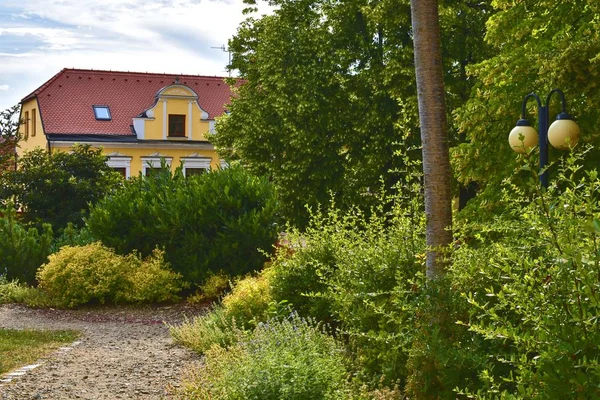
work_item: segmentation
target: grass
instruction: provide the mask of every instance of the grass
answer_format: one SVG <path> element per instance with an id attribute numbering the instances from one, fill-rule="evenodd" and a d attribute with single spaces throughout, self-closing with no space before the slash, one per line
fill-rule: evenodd
<path id="1" fill-rule="evenodd" d="M 46 354 L 56 349 L 65 343 L 71 343 L 79 336 L 78 332 L 66 330 L 55 331 L 0 329 L 0 375 L 8 372 L 15 368 L 31 364 Z"/>

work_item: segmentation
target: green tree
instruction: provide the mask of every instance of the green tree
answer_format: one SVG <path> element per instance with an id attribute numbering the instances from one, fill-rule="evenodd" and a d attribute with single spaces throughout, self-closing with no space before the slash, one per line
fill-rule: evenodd
<path id="1" fill-rule="evenodd" d="M 41 149 L 32 150 L 19 159 L 19 168 L 15 171 L 7 171 L 2 177 L 2 184 L 0 188 L 0 200 L 4 203 L 11 201 L 23 211 L 24 220 L 37 226 L 48 222 L 59 235 L 69 222 L 79 227 L 83 225 L 83 217 L 87 215 L 89 206 L 99 200 L 121 183 L 120 175 L 107 166 L 105 157 L 100 149 L 94 149 L 87 145 L 76 145 L 71 148 L 72 152 L 55 152 L 51 154 Z"/>
<path id="2" fill-rule="evenodd" d="M 15 163 L 15 149 L 19 140 L 18 129 L 21 123 L 18 118 L 20 110 L 20 105 L 16 105 L 0 112 L 0 173 Z"/>
<path id="3" fill-rule="evenodd" d="M 336 197 L 336 205 L 344 209 L 354 204 L 366 209 L 374 202 L 373 191 L 384 185 L 390 187 L 397 181 L 398 171 L 404 168 L 403 160 L 395 155 L 396 150 L 419 144 L 416 90 L 415 84 L 409 2 L 405 0 L 355 0 L 340 2 L 325 0 L 277 0 L 270 3 L 277 8 L 274 14 L 259 18 L 251 17 L 241 24 L 237 34 L 229 43 L 233 56 L 230 68 L 239 71 L 241 80 L 232 80 L 237 94 L 229 106 L 230 114 L 217 121 L 217 134 L 211 138 L 225 158 L 240 159 L 254 172 L 268 175 L 276 186 L 287 217 L 302 227 L 309 220 L 305 207 L 328 203 L 332 195 Z M 447 50 L 444 71 L 449 80 L 447 95 L 452 106 L 460 105 L 468 96 L 472 82 L 463 78 L 468 65 L 482 60 L 487 54 L 483 40 L 483 29 L 489 1 L 474 1 L 467 4 L 454 0 L 446 0 L 442 8 L 444 39 Z M 414 151 L 410 156 L 417 159 L 421 155 Z M 251 7 L 256 1 L 246 0 Z"/>
<path id="4" fill-rule="evenodd" d="M 410 44 L 407 12 L 390 12 L 391 1 L 372 5 L 362 0 L 339 3 L 324 1 L 283 1 L 273 2 L 278 8 L 275 14 L 256 19 L 250 18 L 240 26 L 238 33 L 229 43 L 233 54 L 231 69 L 238 69 L 245 83 L 238 88 L 238 97 L 233 100 L 230 107 L 231 114 L 218 121 L 216 134 L 212 139 L 227 158 L 240 158 L 253 171 L 270 176 L 276 185 L 288 218 L 302 226 L 308 221 L 305 205 L 313 206 L 328 203 L 331 196 L 335 195 L 338 206 L 370 203 L 370 192 L 377 187 L 382 175 L 389 185 L 394 179 L 390 171 L 400 165 L 393 157 L 396 128 L 402 107 L 412 107 L 411 103 L 402 106 L 394 98 L 394 89 L 400 81 L 409 82 L 411 73 L 405 56 L 404 67 L 394 53 Z M 380 15 L 396 15 L 395 21 L 382 21 Z M 397 65 L 388 68 L 389 61 L 397 59 Z M 411 128 L 416 122 L 409 119 L 406 123 Z"/>

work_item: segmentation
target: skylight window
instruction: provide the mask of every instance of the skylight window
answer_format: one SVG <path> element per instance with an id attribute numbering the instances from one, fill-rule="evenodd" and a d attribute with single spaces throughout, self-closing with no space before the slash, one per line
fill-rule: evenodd
<path id="1" fill-rule="evenodd" d="M 93 108 L 96 120 L 101 120 L 108 121 L 112 119 L 109 107 L 107 106 L 94 105 Z"/>

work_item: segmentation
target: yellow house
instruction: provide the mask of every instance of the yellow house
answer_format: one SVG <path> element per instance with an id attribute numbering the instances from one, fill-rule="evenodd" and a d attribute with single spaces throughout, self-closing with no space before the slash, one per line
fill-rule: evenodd
<path id="1" fill-rule="evenodd" d="M 215 118 L 225 112 L 231 96 L 230 88 L 221 77 L 215 77 L 72 69 L 65 68 L 21 101 L 21 118 L 24 123 L 20 129 L 23 139 L 18 150 L 18 155 L 37 147 L 45 148 L 49 151 L 67 151 L 75 143 L 88 144 L 94 147 L 102 147 L 109 166 L 118 170 L 126 177 L 147 174 L 160 166 L 163 158 L 172 169 L 183 163 L 184 174 L 189 175 L 224 166 L 223 161 L 219 159 L 212 144 L 207 139 L 207 133 L 214 131 Z"/>

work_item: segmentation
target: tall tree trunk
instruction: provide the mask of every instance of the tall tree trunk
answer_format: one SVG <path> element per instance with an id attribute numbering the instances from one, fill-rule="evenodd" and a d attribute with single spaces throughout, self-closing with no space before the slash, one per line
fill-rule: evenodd
<path id="1" fill-rule="evenodd" d="M 438 0 L 411 0 L 411 9 L 418 102 L 422 144 L 426 222 L 426 239 L 428 247 L 426 260 L 427 278 L 434 279 L 442 275 L 446 271 L 443 250 L 452 242 L 451 175 L 449 156 L 443 75 L 438 8 Z"/>

